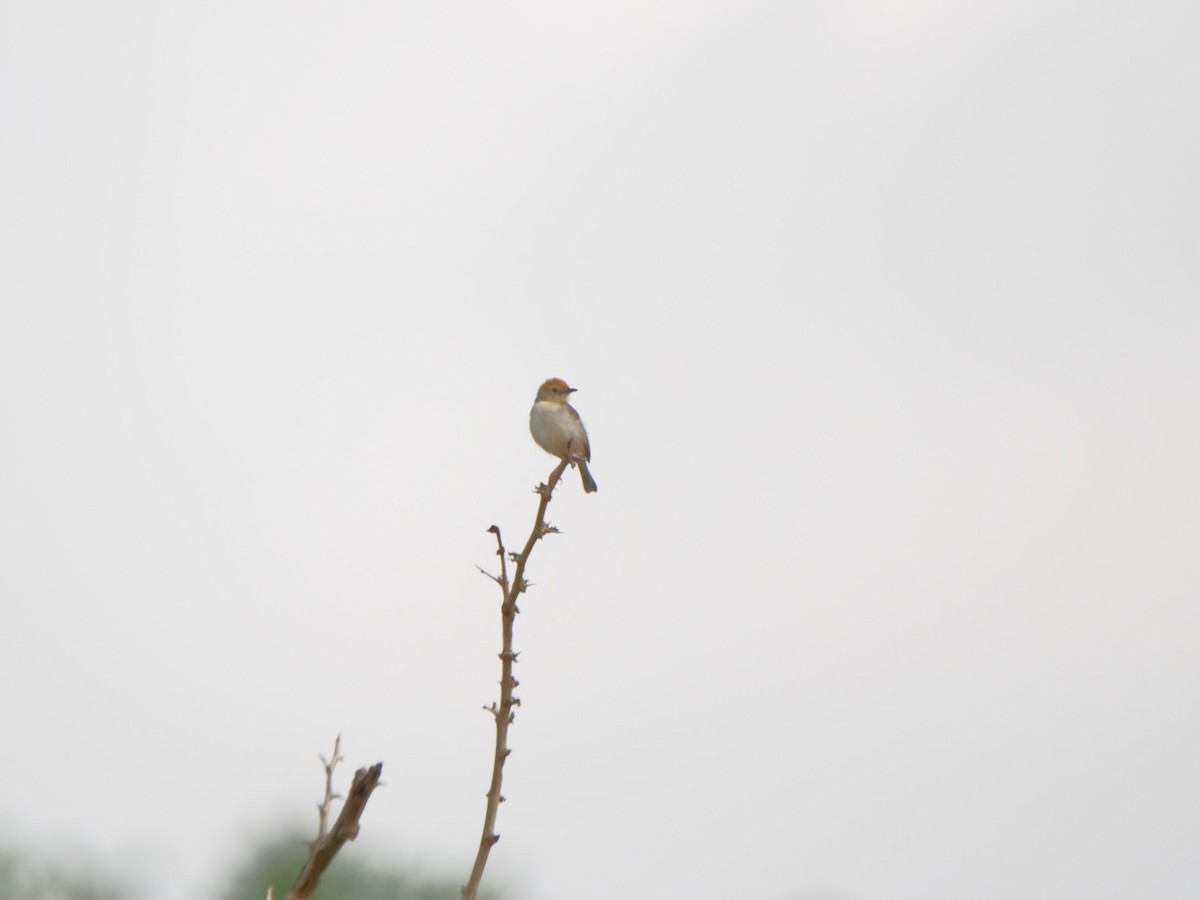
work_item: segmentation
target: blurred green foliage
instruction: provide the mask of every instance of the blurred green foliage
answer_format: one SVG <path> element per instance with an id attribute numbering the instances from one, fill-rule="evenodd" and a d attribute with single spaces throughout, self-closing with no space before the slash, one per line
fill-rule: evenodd
<path id="1" fill-rule="evenodd" d="M 362 862 L 352 843 L 344 847 L 323 875 L 313 900 L 461 900 L 461 883 L 453 878 L 440 878 L 385 868 Z M 41 861 L 32 856 L 0 848 L 0 900 L 134 900 L 135 892 L 120 886 L 111 876 L 87 867 L 68 867 Z M 308 854 L 307 839 L 294 833 L 270 839 L 250 848 L 241 864 L 225 880 L 225 886 L 213 900 L 265 900 L 267 888 L 272 887 L 276 900 L 281 900 L 294 881 Z M 481 899 L 498 900 L 498 893 L 481 892 Z"/>
<path id="2" fill-rule="evenodd" d="M 422 876 L 373 866 L 359 860 L 353 844 L 346 844 L 322 877 L 312 900 L 460 900 L 462 882 L 454 879 Z M 217 900 L 264 900 L 268 886 L 272 887 L 276 900 L 280 900 L 293 883 L 308 854 L 308 839 L 296 833 L 266 842 L 251 850 L 247 859 L 231 876 L 225 889 L 218 893 Z M 496 900 L 497 894 L 488 895 Z"/>

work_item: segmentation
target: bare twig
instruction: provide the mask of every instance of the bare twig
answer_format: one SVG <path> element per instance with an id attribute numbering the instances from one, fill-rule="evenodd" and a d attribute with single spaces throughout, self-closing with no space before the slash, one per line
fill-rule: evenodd
<path id="1" fill-rule="evenodd" d="M 340 733 L 336 739 L 331 759 L 326 760 L 323 754 L 319 756 L 324 767 L 326 775 L 324 800 L 318 807 L 319 824 L 317 838 L 318 842 L 326 836 L 327 832 L 328 817 L 333 800 L 342 798 L 333 792 L 332 783 L 333 772 L 336 767 L 344 759 L 340 754 Z"/>
<path id="2" fill-rule="evenodd" d="M 320 757 L 326 773 L 325 794 L 323 802 L 318 806 L 319 825 L 317 838 L 310 846 L 309 856 L 284 900 L 307 900 L 315 890 L 321 876 L 344 844 L 355 839 L 359 832 L 359 820 L 374 789 L 379 785 L 382 771 L 382 763 L 357 770 L 341 811 L 330 829 L 328 825 L 328 818 L 333 800 L 341 797 L 332 790 L 332 773 L 341 760 L 339 734 L 330 760 Z"/>
<path id="3" fill-rule="evenodd" d="M 546 534 L 558 531 L 545 523 L 545 514 L 553 492 L 570 461 L 565 458 L 552 472 L 547 482 L 538 486 L 535 491 L 541 497 L 533 528 L 521 554 L 511 554 L 506 551 L 498 526 L 493 525 L 487 530 L 496 536 L 500 569 L 499 577 L 483 572 L 501 587 L 503 598 L 501 609 L 502 617 L 501 685 L 499 705 L 483 707 L 494 715 L 496 729 L 495 753 L 480 844 L 468 883 L 462 888 L 462 900 L 475 900 L 491 847 L 500 839 L 494 829 L 499 805 L 504 799 L 501 792 L 504 762 L 512 751 L 507 747 L 508 728 L 515 718 L 515 708 L 521 701 L 512 694 L 518 683 L 513 675 L 513 667 L 518 655 L 513 649 L 513 628 L 518 611 L 517 599 L 528 587 L 524 574 L 529 557 L 536 542 Z M 514 563 L 511 582 L 507 565 L 510 560 Z"/>

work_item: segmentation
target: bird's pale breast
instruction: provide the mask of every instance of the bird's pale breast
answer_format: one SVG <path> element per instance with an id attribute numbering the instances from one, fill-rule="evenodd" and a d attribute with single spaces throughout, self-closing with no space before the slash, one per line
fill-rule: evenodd
<path id="1" fill-rule="evenodd" d="M 530 415 L 530 430 L 536 442 L 547 452 L 560 457 L 568 454 L 568 446 L 572 453 L 590 461 L 590 454 L 586 432 L 580 419 L 567 404 L 544 401 L 536 401 L 532 408 Z"/>

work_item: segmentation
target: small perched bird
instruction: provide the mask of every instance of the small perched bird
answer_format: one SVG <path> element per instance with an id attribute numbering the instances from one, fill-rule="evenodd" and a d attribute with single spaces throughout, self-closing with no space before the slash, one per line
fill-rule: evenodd
<path id="1" fill-rule="evenodd" d="M 586 430 L 578 413 L 568 402 L 569 395 L 575 391 L 560 378 L 552 378 L 542 383 L 530 412 L 530 431 L 537 444 L 547 452 L 560 458 L 571 460 L 579 466 L 585 493 L 595 492 L 598 488 L 590 473 L 587 464 L 590 460 L 590 447 Z"/>

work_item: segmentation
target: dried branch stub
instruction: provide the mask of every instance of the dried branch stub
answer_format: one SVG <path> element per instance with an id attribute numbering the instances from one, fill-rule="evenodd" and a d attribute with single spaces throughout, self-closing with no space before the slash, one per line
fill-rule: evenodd
<path id="1" fill-rule="evenodd" d="M 372 792 L 381 783 L 382 763 L 357 770 L 340 812 L 331 827 L 328 822 L 334 800 L 343 798 L 333 790 L 333 772 L 342 760 L 339 735 L 335 742 L 333 753 L 329 759 L 319 756 L 325 771 L 325 789 L 322 803 L 318 804 L 318 835 L 310 845 L 309 855 L 284 900 L 307 900 L 315 890 L 321 876 L 344 844 L 355 839 L 360 831 L 359 821 Z"/>

